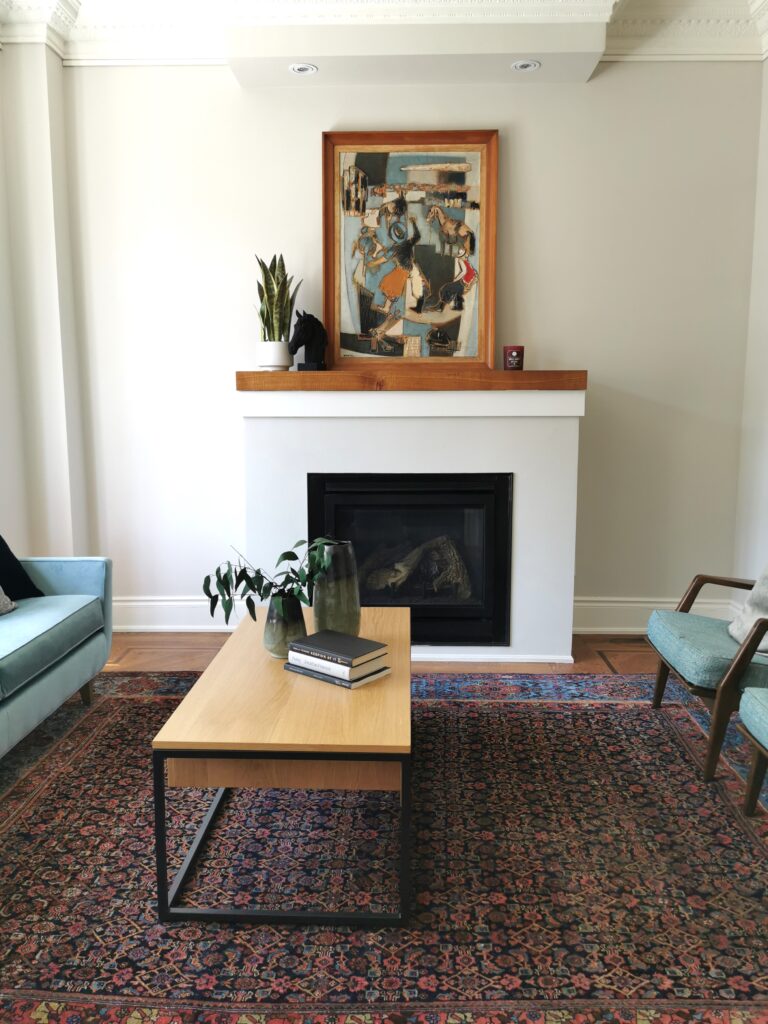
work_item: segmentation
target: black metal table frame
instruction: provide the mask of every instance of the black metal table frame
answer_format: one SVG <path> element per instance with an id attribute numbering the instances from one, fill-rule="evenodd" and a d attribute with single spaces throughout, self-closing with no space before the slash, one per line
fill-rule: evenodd
<path id="1" fill-rule="evenodd" d="M 221 750 L 157 749 L 153 751 L 153 765 L 158 916 L 161 921 L 194 920 L 303 924 L 346 924 L 359 927 L 373 927 L 400 924 L 406 919 L 410 897 L 410 874 L 411 754 L 334 753 L 316 752 Z M 181 866 L 172 883 L 168 885 L 165 779 L 165 760 L 178 758 L 304 760 L 398 762 L 401 766 L 399 882 L 399 911 L 395 913 L 377 913 L 361 911 L 279 910 L 228 906 L 214 907 L 195 907 L 178 905 L 186 881 L 205 845 L 208 834 L 229 792 L 229 787 L 218 788 Z"/>

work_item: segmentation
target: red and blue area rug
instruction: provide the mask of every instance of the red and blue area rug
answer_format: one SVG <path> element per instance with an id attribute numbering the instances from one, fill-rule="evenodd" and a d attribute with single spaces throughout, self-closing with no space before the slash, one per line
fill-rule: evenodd
<path id="1" fill-rule="evenodd" d="M 431 675 L 414 678 L 413 909 L 407 927 L 368 931 L 345 928 L 181 923 L 159 924 L 155 915 L 150 741 L 197 674 L 102 675 L 92 709 L 71 701 L 0 763 L 0 1024 L 623 1024 L 768 1024 L 768 817 L 744 818 L 740 810 L 748 753 L 733 731 L 715 783 L 701 782 L 704 711 L 673 683 L 663 710 L 650 710 L 650 676 Z M 395 897 L 396 809 L 392 795 L 262 791 L 239 794 L 228 806 L 186 895 L 188 903 L 231 900 L 243 905 L 379 907 Z M 171 812 L 177 864 L 210 799 L 210 792 L 174 792 Z"/>

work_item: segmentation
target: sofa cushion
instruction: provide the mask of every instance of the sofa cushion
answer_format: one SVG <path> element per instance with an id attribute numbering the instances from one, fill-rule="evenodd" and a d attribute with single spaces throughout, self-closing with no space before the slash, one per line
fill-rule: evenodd
<path id="1" fill-rule="evenodd" d="M 715 689 L 727 670 L 740 645 L 729 635 L 727 621 L 688 613 L 656 610 L 651 614 L 648 626 L 648 638 L 652 644 L 681 677 L 691 684 L 710 689 Z M 768 686 L 768 657 L 758 654 L 742 677 L 741 688 L 749 686 Z"/>
<path id="2" fill-rule="evenodd" d="M 11 600 L 15 600 L 43 596 L 41 592 L 31 579 L 4 539 L 0 535 L 0 583 L 5 593 Z"/>
<path id="3" fill-rule="evenodd" d="M 739 709 L 739 714 L 743 723 L 748 730 L 763 747 L 768 747 L 768 689 L 749 688 L 743 693 Z"/>
<path id="4" fill-rule="evenodd" d="M 19 600 L 14 614 L 0 618 L 0 699 L 7 697 L 63 657 L 89 637 L 101 630 L 104 623 L 101 601 L 92 595 L 58 595 Z"/>

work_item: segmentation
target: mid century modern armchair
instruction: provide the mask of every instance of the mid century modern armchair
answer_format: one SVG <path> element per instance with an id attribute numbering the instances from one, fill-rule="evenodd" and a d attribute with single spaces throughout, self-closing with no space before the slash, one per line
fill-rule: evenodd
<path id="1" fill-rule="evenodd" d="M 705 781 L 713 780 L 730 716 L 738 709 L 743 691 L 748 688 L 768 689 L 768 656 L 755 653 L 768 629 L 768 619 L 758 619 L 741 645 L 729 635 L 727 620 L 689 614 L 694 602 L 705 583 L 751 591 L 756 581 L 708 575 L 696 575 L 674 611 L 654 611 L 649 619 L 648 639 L 660 657 L 652 707 L 660 708 L 670 670 L 694 694 L 710 708 L 711 720 L 704 774 Z"/>

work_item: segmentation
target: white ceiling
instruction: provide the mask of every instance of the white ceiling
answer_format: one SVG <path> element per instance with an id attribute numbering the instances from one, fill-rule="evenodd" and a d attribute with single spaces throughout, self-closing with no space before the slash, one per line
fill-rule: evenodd
<path id="1" fill-rule="evenodd" d="M 246 58 L 243 40 L 259 26 L 283 27 L 282 47 L 291 50 L 291 32 L 305 30 L 307 26 L 355 26 L 373 31 L 376 26 L 417 26 L 426 40 L 430 26 L 461 31 L 461 26 L 497 26 L 504 35 L 503 55 L 520 54 L 516 40 L 525 40 L 526 56 L 537 56 L 530 48 L 539 38 L 543 53 L 583 53 L 585 25 L 601 42 L 597 60 L 763 60 L 768 52 L 768 0 L 143 0 L 141 0 L 0 0 L 0 43 L 46 40 L 69 64 L 158 63 L 228 63 L 235 49 L 240 59 Z M 568 29 L 574 30 L 573 45 L 567 42 Z M 251 59 L 264 59 L 257 46 Z"/>

